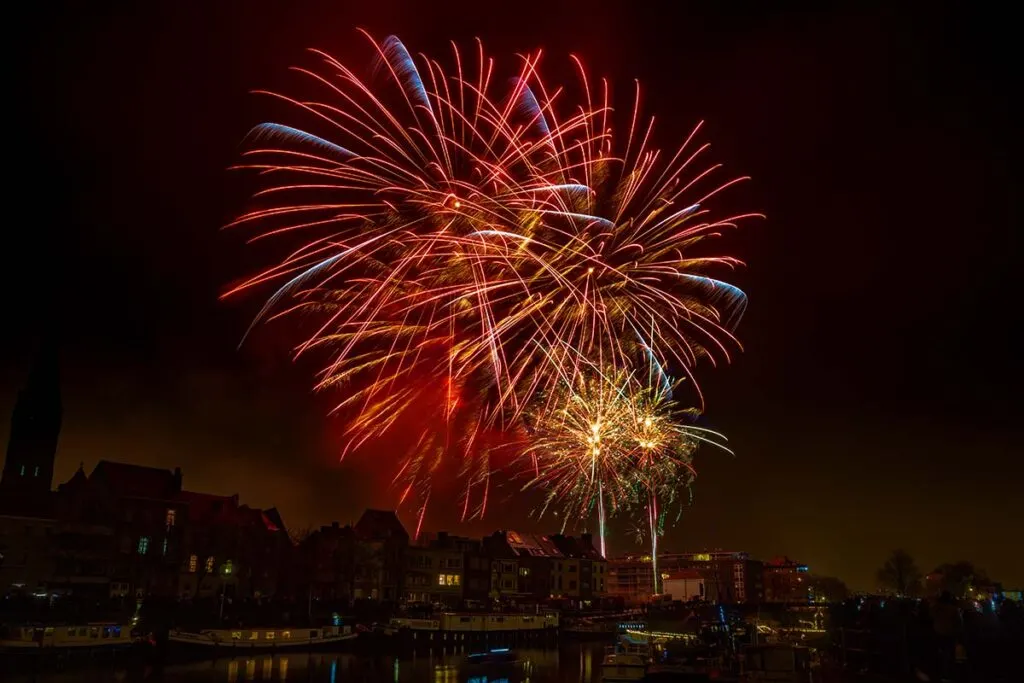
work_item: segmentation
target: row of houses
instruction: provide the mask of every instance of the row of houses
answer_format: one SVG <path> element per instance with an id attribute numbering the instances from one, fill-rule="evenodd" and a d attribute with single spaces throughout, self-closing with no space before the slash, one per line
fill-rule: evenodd
<path id="1" fill-rule="evenodd" d="M 89 475 L 81 468 L 55 491 L 27 486 L 0 486 L 0 585 L 4 592 L 19 591 L 48 595 L 71 594 L 89 597 L 140 595 L 157 595 L 192 598 L 223 594 L 267 595 L 276 592 L 293 550 L 280 516 L 274 508 L 263 510 L 241 504 L 237 495 L 221 496 L 183 490 L 181 472 L 108 461 L 100 461 Z"/>
<path id="2" fill-rule="evenodd" d="M 299 539 L 291 538 L 277 509 L 258 509 L 240 502 L 238 495 L 224 496 L 186 490 L 181 471 L 102 460 L 88 474 L 83 467 L 53 491 L 54 467 L 63 415 L 56 344 L 47 338 L 16 401 L 0 485 L 0 595 L 15 591 L 45 596 L 72 594 L 90 597 L 161 596 L 187 600 L 215 596 L 358 599 L 450 604 L 500 600 L 567 600 L 585 602 L 605 592 L 606 566 L 588 537 L 540 536 L 503 531 L 481 540 L 439 534 L 414 543 L 393 511 L 367 510 L 355 524 L 325 526 Z"/>
<path id="3" fill-rule="evenodd" d="M 55 491 L 0 488 L 0 588 L 34 593 L 127 596 L 159 595 L 184 600 L 214 596 L 316 598 L 351 601 L 360 599 L 453 606 L 482 605 L 490 601 L 523 602 L 563 601 L 583 607 L 605 596 L 631 603 L 648 601 L 656 591 L 651 557 L 631 554 L 607 562 L 595 548 L 590 535 L 530 534 L 507 530 L 476 539 L 439 532 L 413 541 L 394 511 L 368 510 L 352 525 L 326 525 L 298 539 L 291 538 L 277 509 L 258 509 L 240 503 L 238 495 L 220 496 L 183 489 L 182 472 L 101 460 L 89 475 L 81 468 Z M 658 559 L 660 594 L 677 599 L 736 603 L 805 603 L 836 599 L 835 590 L 808 574 L 806 566 L 782 557 L 762 563 L 743 552 L 664 553 Z"/>
<path id="4" fill-rule="evenodd" d="M 88 475 L 82 467 L 54 492 L 53 475 L 62 415 L 55 346 L 45 344 L 16 403 L 0 486 L 0 594 L 15 590 L 42 595 L 132 596 L 158 595 L 187 600 L 215 596 L 313 598 L 463 605 L 492 601 L 521 602 L 563 601 L 582 607 L 606 595 L 630 602 L 648 600 L 655 591 L 655 566 L 650 557 L 628 556 L 609 562 L 596 551 L 590 536 L 543 535 L 501 531 L 477 540 L 440 533 L 412 541 L 394 511 L 367 510 L 355 524 L 325 526 L 299 539 L 291 538 L 277 509 L 258 509 L 241 503 L 237 495 L 221 496 L 184 489 L 182 472 L 103 460 Z M 671 553 L 658 557 L 659 585 L 675 599 L 699 599 L 736 603 L 816 601 L 805 567 L 784 558 L 763 563 L 743 553 Z"/>
<path id="5" fill-rule="evenodd" d="M 313 532 L 299 543 L 296 550 L 311 582 L 305 589 L 316 598 L 357 600 L 367 598 L 415 604 L 474 607 L 497 601 L 505 603 L 536 603 L 556 600 L 583 607 L 606 593 L 607 563 L 594 548 L 589 534 L 579 536 L 522 534 L 514 531 L 498 531 L 479 540 L 440 532 L 412 541 L 393 511 L 368 510 L 354 526 L 342 526 L 336 523 Z M 361 588 L 360 573 L 368 573 L 380 578 L 369 590 Z M 372 518 L 378 541 L 370 542 L 361 530 Z"/>
<path id="6" fill-rule="evenodd" d="M 18 591 L 46 595 L 71 594 L 90 597 L 159 596 L 185 600 L 215 596 L 263 598 L 278 597 L 352 601 L 362 599 L 455 606 L 499 600 L 539 602 L 560 599 L 583 605 L 605 592 L 607 564 L 593 546 L 590 536 L 535 535 L 502 530 L 480 540 L 438 533 L 413 541 L 394 511 L 367 509 L 354 525 L 327 525 L 300 538 L 291 538 L 277 509 L 259 509 L 240 503 L 238 495 L 222 496 L 185 490 L 181 472 L 103 460 L 88 474 L 81 468 L 54 492 L 30 486 L 0 486 L 0 588 L 5 592 Z"/>
<path id="7" fill-rule="evenodd" d="M 609 561 L 608 594 L 629 603 L 648 602 L 657 591 L 661 597 L 684 601 L 697 600 L 735 604 L 761 604 L 765 603 L 798 604 L 829 602 L 844 599 L 846 590 L 841 581 L 828 577 L 821 577 L 810 574 L 806 565 L 782 556 L 765 561 L 753 558 L 746 552 L 722 551 L 706 551 L 695 553 L 666 553 L 658 556 L 656 565 L 660 580 L 655 587 L 655 565 L 649 555 L 630 555 Z"/>

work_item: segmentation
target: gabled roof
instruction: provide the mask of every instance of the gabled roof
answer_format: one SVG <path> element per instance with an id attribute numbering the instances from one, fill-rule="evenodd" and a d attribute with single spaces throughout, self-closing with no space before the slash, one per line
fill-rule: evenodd
<path id="1" fill-rule="evenodd" d="M 392 538 L 408 540 L 409 535 L 393 510 L 383 510 L 367 509 L 354 526 L 355 533 L 363 540 L 383 540 Z"/>
<path id="2" fill-rule="evenodd" d="M 57 486 L 60 493 L 81 491 L 88 486 L 88 478 L 84 471 L 83 465 L 81 464 L 70 480 Z"/>
<path id="3" fill-rule="evenodd" d="M 604 559 L 600 554 L 593 546 L 592 541 L 587 534 L 580 538 L 558 534 L 550 535 L 550 540 L 554 543 L 562 554 L 568 557 L 595 560 L 602 560 Z"/>
<path id="4" fill-rule="evenodd" d="M 533 534 L 523 534 L 513 531 L 506 531 L 505 535 L 509 545 L 520 557 L 548 557 L 555 558 L 564 556 L 557 546 L 549 537 Z"/>
<path id="5" fill-rule="evenodd" d="M 286 527 L 280 514 L 276 507 L 272 507 L 263 511 L 264 522 L 265 522 L 270 530 L 278 530 L 285 531 Z"/>
<path id="6" fill-rule="evenodd" d="M 89 477 L 90 482 L 102 482 L 110 492 L 126 497 L 162 499 L 175 498 L 180 491 L 181 484 L 180 471 L 176 473 L 165 469 L 101 460 L 95 467 Z"/>

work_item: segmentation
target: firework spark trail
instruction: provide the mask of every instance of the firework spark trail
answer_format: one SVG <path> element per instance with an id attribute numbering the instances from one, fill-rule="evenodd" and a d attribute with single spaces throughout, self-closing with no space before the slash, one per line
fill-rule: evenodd
<path id="1" fill-rule="evenodd" d="M 722 434 L 691 424 L 698 411 L 681 409 L 672 398 L 673 384 L 651 383 L 652 369 L 646 379 L 621 370 L 591 368 L 588 374 L 567 379 L 551 402 L 553 410 L 540 403 L 526 418 L 532 439 L 524 454 L 537 468 L 522 489 L 540 489 L 546 493 L 540 513 L 541 517 L 554 505 L 565 518 L 586 519 L 596 505 L 602 553 L 606 552 L 605 515 L 644 513 L 648 518 L 653 544 L 662 531 L 660 522 L 665 506 L 682 506 L 681 492 L 688 490 L 696 476 L 692 458 L 700 443 L 709 444 L 728 452 Z"/>
<path id="2" fill-rule="evenodd" d="M 445 399 L 435 402 L 443 428 L 421 438 L 399 466 L 406 496 L 414 489 L 424 506 L 442 452 L 460 452 L 465 483 L 464 517 L 473 488 L 482 489 L 485 511 L 492 465 L 484 431 L 512 431 L 539 402 L 551 410 L 560 386 L 576 386 L 593 364 L 629 370 L 641 359 L 675 367 L 688 378 L 701 357 L 727 360 L 739 346 L 732 333 L 746 303 L 742 291 L 707 274 L 710 269 L 737 267 L 740 261 L 696 250 L 754 213 L 713 219 L 709 203 L 723 190 L 746 178 L 710 183 L 721 166 L 696 167 L 709 146 L 695 147 L 699 124 L 670 158 L 650 146 L 655 120 L 642 118 L 638 86 L 624 143 L 614 130 L 609 84 L 602 79 L 600 104 L 594 104 L 587 72 L 575 56 L 585 100 L 573 104 L 566 88 L 547 86 L 539 76 L 540 52 L 524 56 L 507 89 L 496 88 L 495 65 L 478 42 L 475 68 L 453 44 L 454 73 L 423 55 L 418 63 L 397 38 L 370 40 L 375 56 L 374 74 L 364 79 L 325 52 L 311 51 L 322 61 L 319 69 L 296 68 L 324 98 L 302 99 L 264 92 L 289 107 L 302 126 L 263 123 L 250 134 L 242 167 L 258 171 L 265 185 L 255 196 L 258 205 L 230 225 L 256 229 L 252 241 L 273 239 L 287 245 L 284 258 L 225 293 L 226 297 L 256 288 L 275 287 L 255 321 L 304 314 L 316 329 L 296 347 L 296 356 L 322 348 L 330 351 L 316 387 L 344 387 L 349 393 L 335 408 L 353 413 L 342 454 L 385 434 L 414 405 L 422 406 L 429 386 L 444 385 Z M 610 477 L 616 462 L 591 454 L 590 469 L 575 496 Z M 615 487 L 599 491 L 602 520 L 605 498 L 613 511 L 625 494 Z"/>

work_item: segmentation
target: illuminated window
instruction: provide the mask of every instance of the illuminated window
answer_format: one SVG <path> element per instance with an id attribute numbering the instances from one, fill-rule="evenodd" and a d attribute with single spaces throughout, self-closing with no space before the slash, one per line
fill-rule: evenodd
<path id="1" fill-rule="evenodd" d="M 195 573 L 197 570 L 198 557 L 194 554 L 191 554 L 189 560 L 188 571 L 191 573 Z"/>
<path id="2" fill-rule="evenodd" d="M 268 640 L 274 640 L 275 638 L 275 632 L 273 631 L 269 631 L 265 633 L 265 639 Z"/>
<path id="3" fill-rule="evenodd" d="M 455 587 L 460 585 L 460 575 L 453 575 L 454 583 Z"/>
<path id="4" fill-rule="evenodd" d="M 291 635 L 290 631 L 283 631 L 281 634 L 282 639 L 290 639 Z"/>
<path id="5" fill-rule="evenodd" d="M 23 464 L 20 468 L 20 476 L 25 476 L 26 470 L 26 466 L 24 465 Z"/>
<path id="6" fill-rule="evenodd" d="M 35 466 L 33 475 L 34 477 L 38 477 L 39 476 L 40 468 L 39 466 Z"/>
<path id="7" fill-rule="evenodd" d="M 214 556 L 210 556 L 206 559 L 205 566 L 205 572 L 212 572 L 214 568 L 215 560 Z"/>
<path id="8" fill-rule="evenodd" d="M 226 575 L 230 575 L 233 570 L 233 565 L 231 560 L 227 560 L 223 566 L 223 573 Z"/>
<path id="9" fill-rule="evenodd" d="M 138 541 L 137 548 L 138 554 L 143 555 L 147 553 L 149 545 L 150 540 L 148 536 L 141 536 Z"/>
<path id="10" fill-rule="evenodd" d="M 168 546 L 168 539 L 164 537 L 162 545 L 162 554 L 165 555 L 167 554 Z"/>
<path id="11" fill-rule="evenodd" d="M 176 519 L 176 510 L 172 508 L 168 508 L 166 511 L 166 527 L 168 530 L 174 527 Z"/>
<path id="12" fill-rule="evenodd" d="M 445 575 L 443 574 L 439 574 L 438 577 L 438 585 L 443 586 L 445 585 Z"/>
<path id="13" fill-rule="evenodd" d="M 233 640 L 240 640 L 242 636 L 242 632 L 240 631 L 233 631 L 231 636 Z"/>
<path id="14" fill-rule="evenodd" d="M 525 567 L 521 567 L 519 571 L 520 576 L 524 576 L 524 577 L 529 575 L 529 568 Z"/>

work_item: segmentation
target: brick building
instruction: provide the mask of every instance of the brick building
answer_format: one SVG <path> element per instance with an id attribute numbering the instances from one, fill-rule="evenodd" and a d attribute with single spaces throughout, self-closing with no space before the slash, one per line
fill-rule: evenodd
<path id="1" fill-rule="evenodd" d="M 792 560 L 787 557 L 776 557 L 764 563 L 763 575 L 765 602 L 790 604 L 805 603 L 809 602 L 813 594 L 809 593 L 810 587 L 807 582 L 808 567 Z"/>
<path id="2" fill-rule="evenodd" d="M 658 569 L 662 581 L 676 573 L 693 570 L 699 573 L 704 582 L 706 599 L 713 602 L 758 604 L 763 598 L 762 562 L 751 558 L 744 552 L 715 551 L 698 553 L 668 553 L 658 556 Z M 608 569 L 608 593 L 634 603 L 648 601 L 654 591 L 653 566 L 650 556 L 632 555 L 610 561 Z"/>

